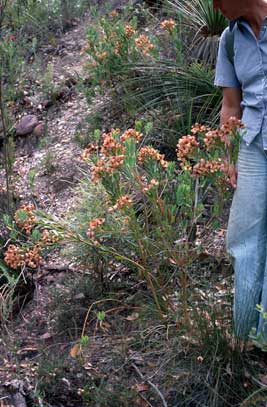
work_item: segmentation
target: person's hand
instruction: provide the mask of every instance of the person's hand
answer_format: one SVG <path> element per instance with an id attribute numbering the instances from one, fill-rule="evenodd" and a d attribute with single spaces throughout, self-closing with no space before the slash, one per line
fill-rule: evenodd
<path id="1" fill-rule="evenodd" d="M 237 171 L 235 165 L 231 163 L 229 159 L 225 160 L 223 167 L 222 167 L 224 172 L 226 175 L 230 183 L 233 188 L 236 188 L 237 184 Z"/>
<path id="2" fill-rule="evenodd" d="M 234 164 L 229 164 L 228 167 L 228 175 L 230 182 L 231 186 L 234 188 L 236 188 L 237 184 L 237 176 L 238 174 Z"/>

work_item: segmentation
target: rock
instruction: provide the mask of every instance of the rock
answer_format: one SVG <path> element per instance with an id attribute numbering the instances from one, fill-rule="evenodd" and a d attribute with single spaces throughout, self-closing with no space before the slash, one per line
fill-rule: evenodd
<path id="1" fill-rule="evenodd" d="M 22 118 L 16 126 L 16 135 L 21 136 L 23 136 L 31 133 L 38 124 L 39 123 L 38 120 L 37 116 L 33 115 L 27 115 L 23 117 Z"/>
<path id="2" fill-rule="evenodd" d="M 45 133 L 45 127 L 43 123 L 39 123 L 34 129 L 33 131 L 33 135 L 34 135 L 38 137 L 40 137 L 44 135 Z"/>
<path id="3" fill-rule="evenodd" d="M 12 407 L 27 407 L 25 396 L 28 391 L 28 385 L 25 381 L 16 379 L 12 380 L 12 381 L 4 383 L 4 387 L 7 391 L 9 393 L 9 397 L 8 398 L 9 402 Z"/>

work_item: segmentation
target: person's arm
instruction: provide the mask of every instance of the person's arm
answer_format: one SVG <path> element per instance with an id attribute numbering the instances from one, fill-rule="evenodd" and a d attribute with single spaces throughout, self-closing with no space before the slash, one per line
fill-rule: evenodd
<path id="1" fill-rule="evenodd" d="M 242 112 L 241 109 L 242 93 L 240 88 L 236 88 L 224 87 L 223 90 L 223 98 L 221 111 L 220 116 L 220 121 L 221 125 L 225 123 L 231 117 L 236 117 L 237 119 L 241 119 Z"/>

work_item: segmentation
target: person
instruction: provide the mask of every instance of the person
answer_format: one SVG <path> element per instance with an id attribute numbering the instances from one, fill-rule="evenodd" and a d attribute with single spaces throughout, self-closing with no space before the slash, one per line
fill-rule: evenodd
<path id="1" fill-rule="evenodd" d="M 223 88 L 223 98 L 221 112 L 221 125 L 232 116 L 242 120 L 244 128 L 240 130 L 240 144 L 236 175 L 233 171 L 230 175 L 232 185 L 236 187 L 230 212 L 226 241 L 227 249 L 233 259 L 235 276 L 234 315 L 235 336 L 243 340 L 248 340 L 252 329 L 262 338 L 267 340 L 267 321 L 257 309 L 257 304 L 261 305 L 265 312 L 267 311 L 267 0 L 213 0 L 213 7 L 220 10 L 223 15 L 230 21 L 229 26 L 224 31 L 220 39 L 216 68 L 215 85 Z M 232 32 L 233 44 L 233 59 L 229 57 L 229 36 L 228 31 Z"/>

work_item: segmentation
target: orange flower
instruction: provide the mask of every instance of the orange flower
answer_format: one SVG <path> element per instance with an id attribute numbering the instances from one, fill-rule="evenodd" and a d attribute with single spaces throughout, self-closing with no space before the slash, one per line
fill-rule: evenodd
<path id="1" fill-rule="evenodd" d="M 30 234 L 33 227 L 36 223 L 36 221 L 35 217 L 32 212 L 35 208 L 33 204 L 27 204 L 29 205 L 24 205 L 19 208 L 15 213 L 14 218 L 17 225 L 20 229 L 21 229 L 28 235 Z"/>
<path id="2" fill-rule="evenodd" d="M 4 256 L 4 260 L 7 265 L 13 269 L 16 269 L 25 265 L 25 258 L 23 250 L 19 247 L 14 245 L 9 245 L 7 251 L 6 251 Z"/>
<path id="3" fill-rule="evenodd" d="M 101 154 L 104 156 L 114 155 L 115 154 L 124 152 L 124 147 L 118 142 L 117 142 L 114 137 L 121 131 L 118 129 L 112 129 L 109 133 L 105 133 L 102 135 L 103 141 L 103 143 L 101 149 Z"/>
<path id="4" fill-rule="evenodd" d="M 150 183 L 144 182 L 142 185 L 142 191 L 145 192 L 149 191 L 151 189 L 155 186 L 158 186 L 159 184 L 159 182 L 157 180 L 153 179 L 151 179 Z"/>
<path id="5" fill-rule="evenodd" d="M 92 182 L 94 183 L 98 181 L 101 177 L 102 174 L 106 172 L 105 162 L 102 158 L 97 161 L 96 165 L 92 166 L 91 170 L 92 174 Z"/>
<path id="6" fill-rule="evenodd" d="M 116 201 L 116 203 L 113 207 L 109 208 L 108 212 L 111 213 L 115 211 L 115 210 L 122 209 L 122 208 L 131 206 L 132 202 L 132 200 L 129 196 L 125 195 L 121 197 Z"/>
<path id="7" fill-rule="evenodd" d="M 98 146 L 96 144 L 90 143 L 83 151 L 81 157 L 83 160 L 87 160 L 92 153 L 97 153 L 98 149 Z"/>
<path id="8" fill-rule="evenodd" d="M 192 126 L 191 131 L 192 134 L 202 133 L 206 132 L 210 130 L 207 126 L 203 125 L 198 124 L 200 123 L 196 123 L 194 124 L 196 125 Z"/>
<path id="9" fill-rule="evenodd" d="M 107 171 L 110 173 L 111 173 L 115 170 L 122 166 L 123 162 L 124 162 L 125 156 L 123 155 L 117 155 L 119 156 L 114 156 L 110 157 L 108 163 L 108 167 Z"/>
<path id="10" fill-rule="evenodd" d="M 127 37 L 130 38 L 134 35 L 136 31 L 134 29 L 131 25 L 125 25 L 125 32 Z"/>
<path id="11" fill-rule="evenodd" d="M 168 20 L 164 20 L 160 25 L 160 28 L 163 29 L 165 29 L 169 31 L 170 33 L 176 26 L 176 24 L 174 20 L 172 19 L 166 19 Z"/>
<path id="12" fill-rule="evenodd" d="M 25 254 L 25 265 L 26 265 L 31 268 L 35 268 L 42 264 L 43 264 L 43 260 L 40 254 L 40 245 L 36 244 L 32 249 L 27 249 L 26 253 Z"/>
<path id="13" fill-rule="evenodd" d="M 42 243 L 49 244 L 58 242 L 59 238 L 58 234 L 54 231 L 50 231 L 46 229 L 44 230 L 43 230 L 41 239 Z"/>
<path id="14" fill-rule="evenodd" d="M 183 163 L 189 158 L 192 158 L 195 154 L 199 146 L 199 144 L 197 141 L 195 136 L 187 135 L 179 139 L 176 150 L 178 159 Z"/>
<path id="15" fill-rule="evenodd" d="M 94 239 L 95 234 L 95 230 L 101 226 L 105 221 L 105 219 L 103 218 L 98 218 L 91 220 L 89 223 L 88 232 L 87 230 L 87 235 L 90 239 Z"/>
<path id="16" fill-rule="evenodd" d="M 114 10 L 110 12 L 109 16 L 110 18 L 114 18 L 119 16 L 119 13 L 115 10 Z"/>
<path id="17" fill-rule="evenodd" d="M 120 139 L 123 143 L 126 139 L 134 138 L 138 144 L 139 140 L 143 137 L 143 134 L 139 132 L 134 129 L 129 129 L 125 131 L 120 138 Z"/>
<path id="18" fill-rule="evenodd" d="M 135 39 L 136 47 L 141 50 L 144 55 L 146 55 L 154 48 L 153 44 L 149 41 L 148 37 L 142 34 L 142 35 Z"/>
<path id="19" fill-rule="evenodd" d="M 210 173 L 214 173 L 218 171 L 222 171 L 223 169 L 223 165 L 221 160 L 220 159 L 216 160 L 208 160 L 200 159 L 199 163 L 195 164 L 193 167 L 193 175 L 197 176 L 201 176 L 206 175 Z"/>
<path id="20" fill-rule="evenodd" d="M 156 161 L 159 161 L 162 166 L 162 167 L 167 168 L 168 166 L 168 162 L 164 160 L 164 154 L 161 154 L 155 149 L 153 147 L 145 146 L 140 149 L 138 155 L 138 162 L 142 164 L 147 159 L 145 158 L 149 158 Z"/>
<path id="21" fill-rule="evenodd" d="M 107 56 L 107 52 L 100 52 L 102 53 L 98 53 L 97 52 L 96 57 L 99 61 L 101 61 L 105 60 Z"/>

